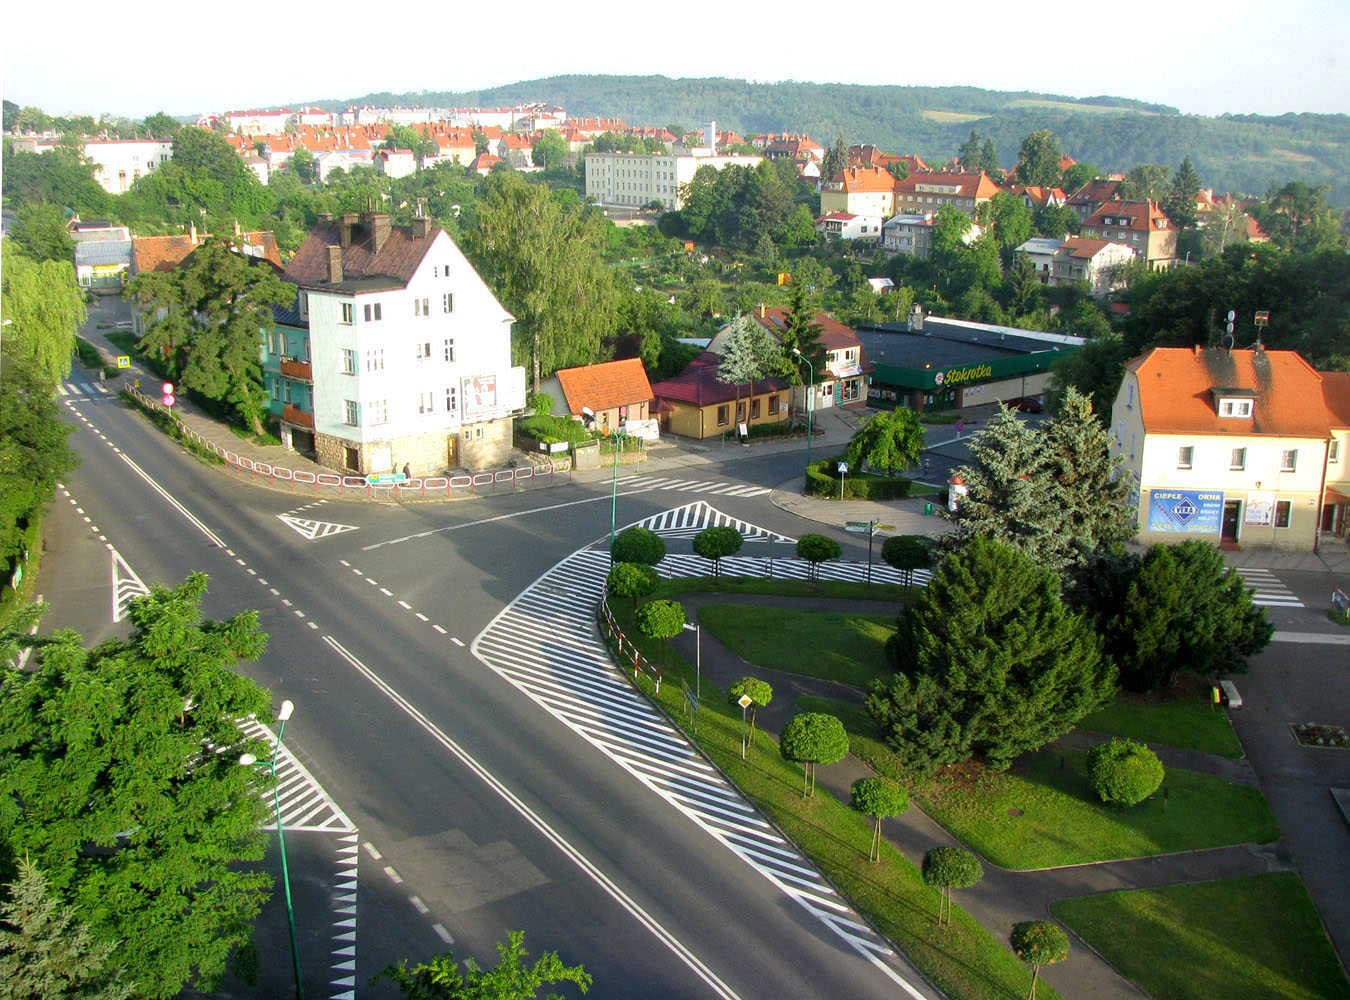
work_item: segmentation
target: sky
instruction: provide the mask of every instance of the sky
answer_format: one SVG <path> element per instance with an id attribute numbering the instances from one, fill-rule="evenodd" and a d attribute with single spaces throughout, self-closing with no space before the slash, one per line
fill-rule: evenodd
<path id="1" fill-rule="evenodd" d="M 356 0 L 230 6 L 146 0 L 111 18 L 106 5 L 75 1 L 12 4 L 2 31 L 4 99 L 57 114 L 108 112 L 137 119 L 160 110 L 176 115 L 359 97 L 374 92 L 464 91 L 561 74 L 649 75 L 903 85 L 966 85 L 995 90 L 1028 90 L 1079 97 L 1108 95 L 1166 104 L 1191 114 L 1317 112 L 1350 114 L 1350 0 L 1136 0 L 1123 4 L 1022 5 L 1004 0 L 969 0 L 961 4 L 870 4 L 844 8 L 791 1 L 772 5 L 692 0 L 677 5 L 603 1 L 574 5 L 519 0 L 506 6 L 452 3 L 398 5 L 388 8 Z"/>

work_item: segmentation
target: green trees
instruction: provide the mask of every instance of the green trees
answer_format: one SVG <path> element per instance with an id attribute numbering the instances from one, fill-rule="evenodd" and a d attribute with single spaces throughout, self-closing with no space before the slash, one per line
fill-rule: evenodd
<path id="1" fill-rule="evenodd" d="M 970 851 L 955 847 L 937 847 L 926 852 L 921 865 L 921 875 L 926 885 L 940 889 L 940 897 L 937 921 L 939 926 L 951 923 L 951 896 L 949 891 L 953 888 L 963 889 L 975 886 L 983 878 L 983 868 L 978 858 Z"/>
<path id="2" fill-rule="evenodd" d="M 1312 187 L 1302 181 L 1295 180 L 1269 191 L 1264 200 L 1252 208 L 1252 215 L 1275 244 L 1282 249 L 1304 252 L 1343 248 L 1346 242 L 1340 230 L 1341 214 L 1328 203 L 1328 186 Z"/>
<path id="3" fill-rule="evenodd" d="M 926 446 L 926 432 L 914 411 L 904 407 L 899 407 L 893 410 L 880 412 L 865 421 L 851 439 L 846 450 L 846 458 L 852 468 L 860 468 L 864 465 L 891 474 L 912 468 L 917 464 Z"/>
<path id="4" fill-rule="evenodd" d="M 238 661 L 256 659 L 267 643 L 253 611 L 222 621 L 202 621 L 200 607 L 207 580 L 195 573 L 174 590 L 158 587 L 130 604 L 131 635 L 85 650 L 74 632 L 60 632 L 41 645 L 35 671 L 8 674 L 0 690 L 0 837 L 6 857 L 28 856 L 49 878 L 53 893 L 70 900 L 96 941 L 117 941 L 111 962 L 137 984 L 138 995 L 167 999 L 194 980 L 208 987 L 222 972 L 228 954 L 250 938 L 251 924 L 267 895 L 270 878 L 239 863 L 262 860 L 265 773 L 237 765 L 242 752 L 264 753 L 261 741 L 245 739 L 235 722 L 270 712 L 269 694 L 233 669 Z"/>
<path id="5" fill-rule="evenodd" d="M 1121 682 L 1131 690 L 1144 691 L 1173 683 L 1178 672 L 1185 670 L 1210 677 L 1247 671 L 1247 658 L 1267 646 L 1275 630 L 1236 571 L 1228 567 L 1218 549 L 1207 541 L 1191 539 L 1176 545 L 1155 544 L 1146 554 L 1131 579 L 1118 612 L 1103 626 L 1107 650 L 1118 662 Z"/>
<path id="6" fill-rule="evenodd" d="M 851 787 L 851 803 L 854 809 L 865 815 L 873 817 L 875 822 L 868 860 L 879 861 L 879 845 L 883 818 L 903 814 L 909 807 L 909 798 L 907 792 L 894 782 L 882 777 L 868 777 L 856 780 Z"/>
<path id="7" fill-rule="evenodd" d="M 569 151 L 568 145 L 556 129 L 545 130 L 536 140 L 532 152 L 532 159 L 535 165 L 545 168 L 549 168 L 561 166 Z"/>
<path id="8" fill-rule="evenodd" d="M 69 263 L 73 260 L 74 242 L 67 231 L 64 213 L 54 204 L 43 203 L 26 206 L 20 209 L 9 234 L 26 257 L 38 262 L 55 261 Z"/>
<path id="9" fill-rule="evenodd" d="M 616 330 L 618 295 L 616 282 L 601 258 L 606 220 L 578 204 L 564 204 L 543 185 L 531 183 L 515 172 L 488 177 L 479 207 L 479 230 L 467 233 L 466 247 L 477 269 L 516 320 L 513 329 L 513 359 L 531 365 L 531 388 L 537 392 L 543 377 L 562 367 L 587 364 L 602 358 L 602 345 Z"/>
<path id="10" fill-rule="evenodd" d="M 754 382 L 777 375 L 782 369 L 781 348 L 765 327 L 751 317 L 738 315 L 729 326 L 723 354 L 718 367 L 718 380 L 736 387 L 738 417 L 740 410 L 740 388 L 745 384 L 753 394 Z M 752 419 L 747 413 L 747 423 Z"/>
<path id="11" fill-rule="evenodd" d="M 1171 171 L 1169 167 L 1160 164 L 1142 163 L 1133 167 L 1128 171 L 1119 191 L 1121 198 L 1128 200 L 1142 200 L 1149 199 L 1160 203 L 1166 195 Z"/>
<path id="12" fill-rule="evenodd" d="M 929 770 L 979 755 L 993 768 L 1006 768 L 1016 756 L 1052 741 L 1114 695 L 1115 667 L 1101 655 L 1100 642 L 1083 620 L 1060 603 L 1058 577 L 1012 546 L 978 535 L 962 550 L 946 558 L 927 587 L 902 616 L 900 628 L 887 646 L 899 671 L 889 685 L 878 680 L 865 702 L 891 747 L 911 765 Z"/>
<path id="13" fill-rule="evenodd" d="M 640 630 L 649 638 L 660 640 L 672 638 L 679 635 L 687 619 L 685 609 L 677 601 L 663 600 L 650 600 L 637 609 L 635 619 Z"/>
<path id="14" fill-rule="evenodd" d="M 783 728 L 780 735 L 780 753 L 786 759 L 803 765 L 804 771 L 803 797 L 811 797 L 815 791 L 815 765 L 835 763 L 847 755 L 849 748 L 847 734 L 839 719 L 829 714 L 805 712 L 794 716 Z"/>
<path id="15" fill-rule="evenodd" d="M 1019 161 L 1015 171 L 1016 179 L 1023 184 L 1034 186 L 1058 186 L 1062 177 L 1062 170 L 1060 166 L 1061 152 L 1058 141 L 1049 129 L 1041 129 L 1033 132 L 1024 139 L 1019 150 Z"/>
<path id="16" fill-rule="evenodd" d="M 1007 191 L 999 191 L 987 204 L 987 220 L 997 244 L 1005 254 L 1026 242 L 1032 236 L 1033 222 L 1032 214 L 1023 199 Z"/>
<path id="17" fill-rule="evenodd" d="M 267 261 L 237 253 L 226 236 L 212 236 L 205 240 L 178 269 L 168 274 L 148 273 L 134 278 L 127 291 L 149 319 L 138 348 L 162 357 L 183 386 L 231 406 L 238 418 L 256 434 L 261 434 L 268 396 L 262 383 L 259 356 L 263 336 L 275 328 L 273 306 L 293 303 L 297 288 L 281 280 Z"/>
<path id="18" fill-rule="evenodd" d="M 62 378 L 69 374 L 77 329 L 87 317 L 83 296 L 75 281 L 74 267 L 70 260 L 37 261 L 23 254 L 13 240 L 4 240 L 0 245 L 0 298 L 6 323 L 2 338 L 5 364 L 28 366 L 49 391 Z"/>
<path id="19" fill-rule="evenodd" d="M 494 969 L 480 969 L 472 958 L 459 964 L 453 951 L 436 956 L 432 961 L 409 969 L 404 961 L 386 968 L 371 981 L 371 986 L 386 978 L 394 982 L 406 1000 L 534 1000 L 540 988 L 566 982 L 574 983 L 584 995 L 588 990 L 593 980 L 581 965 L 566 966 L 555 951 L 546 952 L 527 968 L 523 931 L 507 931 L 508 942 L 497 944 L 500 961 Z"/>
<path id="20" fill-rule="evenodd" d="M 1198 210 L 1196 200 L 1201 188 L 1201 181 L 1188 154 L 1172 178 L 1171 184 L 1161 206 L 1173 223 L 1180 228 L 1193 228 L 1196 223 Z"/>
<path id="21" fill-rule="evenodd" d="M 696 535 L 691 544 L 695 553 L 712 562 L 714 579 L 720 577 L 720 559 L 734 554 L 742 548 L 743 538 L 738 529 L 725 525 L 708 527 Z"/>
<path id="22" fill-rule="evenodd" d="M 131 994 L 132 986 L 121 982 L 120 971 L 108 968 L 108 959 L 114 947 L 112 942 L 92 942 L 87 927 L 77 919 L 74 908 L 62 906 L 50 893 L 46 877 L 29 860 L 19 861 L 17 882 L 7 886 L 8 892 L 0 901 L 0 997 L 10 1000 L 124 1000 Z"/>
<path id="23" fill-rule="evenodd" d="M 1164 778 L 1164 768 L 1156 754 L 1144 744 L 1126 739 L 1113 739 L 1091 747 L 1087 755 L 1087 768 L 1091 787 L 1103 802 L 1128 807 L 1136 805 L 1157 791 Z"/>
<path id="24" fill-rule="evenodd" d="M 666 553 L 666 545 L 661 537 L 649 529 L 639 526 L 633 526 L 620 531 L 615 538 L 611 553 L 612 560 L 616 563 L 637 563 L 654 566 L 662 560 Z"/>
<path id="25" fill-rule="evenodd" d="M 844 136 L 841 132 L 834 142 L 825 152 L 822 162 L 820 176 L 823 181 L 830 181 L 849 166 L 847 144 Z"/>
<path id="26" fill-rule="evenodd" d="M 1121 459 L 1111 459 L 1106 424 L 1095 416 L 1090 399 L 1071 386 L 1059 400 L 1057 414 L 1044 426 L 1042 443 L 1044 471 L 1051 481 L 1063 516 L 1060 531 L 1067 536 L 1072 547 L 1070 559 L 1080 565 L 1099 547 L 1112 545 L 1132 539 L 1137 531 L 1137 511 L 1127 502 L 1133 483 L 1120 469 Z"/>
<path id="27" fill-rule="evenodd" d="M 842 548 L 838 542 L 831 538 L 818 534 L 805 534 L 799 538 L 796 547 L 796 555 L 809 563 L 808 578 L 812 581 L 819 581 L 819 565 L 826 560 L 839 558 L 842 553 Z"/>
<path id="28" fill-rule="evenodd" d="M 1032 966 L 1033 976 L 1028 1000 L 1035 1000 L 1039 969 L 1042 965 L 1055 964 L 1068 957 L 1069 941 L 1066 932 L 1056 924 L 1046 921 L 1029 921 L 1016 924 L 1010 936 L 1010 944 L 1017 956 Z"/>
<path id="29" fill-rule="evenodd" d="M 817 374 L 823 373 L 826 352 L 820 342 L 822 328 L 815 320 L 815 311 L 810 301 L 804 283 L 793 282 L 790 292 L 788 310 L 784 317 L 784 324 L 779 336 L 782 370 L 792 385 L 799 386 L 808 384 L 811 370 L 805 362 L 809 361 Z"/>
<path id="30" fill-rule="evenodd" d="M 905 573 L 905 585 L 908 589 L 913 586 L 913 570 L 932 568 L 934 561 L 934 540 L 928 536 L 914 535 L 890 536 L 883 542 L 881 553 L 882 560 L 892 567 Z"/>
<path id="31" fill-rule="evenodd" d="M 753 746 L 756 728 L 756 719 L 758 710 L 769 705 L 773 697 L 773 689 L 769 683 L 753 676 L 745 676 L 729 687 L 727 693 L 729 702 L 737 706 L 742 696 L 747 696 L 752 700 L 749 709 L 749 743 Z"/>
<path id="32" fill-rule="evenodd" d="M 607 577 L 607 585 L 610 596 L 632 598 L 635 610 L 639 599 L 652 592 L 657 585 L 659 578 L 654 568 L 650 566 L 633 562 L 616 562 L 611 568 Z"/>

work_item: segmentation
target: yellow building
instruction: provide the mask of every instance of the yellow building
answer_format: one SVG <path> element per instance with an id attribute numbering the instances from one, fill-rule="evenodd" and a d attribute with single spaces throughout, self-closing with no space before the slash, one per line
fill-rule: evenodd
<path id="1" fill-rule="evenodd" d="M 1196 348 L 1157 348 L 1129 363 L 1112 412 L 1112 451 L 1135 482 L 1141 541 L 1146 544 L 1201 536 L 1228 548 L 1253 547 L 1315 551 L 1323 535 L 1344 535 L 1350 488 L 1343 457 L 1350 435 L 1350 377 L 1318 373 L 1294 351 L 1200 349 Z"/>

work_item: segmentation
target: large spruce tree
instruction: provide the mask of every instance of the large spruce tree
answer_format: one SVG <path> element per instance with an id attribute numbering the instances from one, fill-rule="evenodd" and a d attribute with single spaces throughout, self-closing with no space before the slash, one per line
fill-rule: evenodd
<path id="1" fill-rule="evenodd" d="M 1044 466 L 1060 499 L 1062 531 L 1072 545 L 1071 558 L 1081 565 L 1097 548 L 1132 539 L 1137 531 L 1137 510 L 1127 502 L 1133 485 L 1130 477 L 1122 472 L 1120 458 L 1111 459 L 1107 427 L 1094 415 L 1091 399 L 1070 385 L 1060 402 L 1058 414 L 1045 425 L 1043 433 Z"/>
<path id="2" fill-rule="evenodd" d="M 1085 621 L 1059 601 L 1059 577 L 1008 544 L 977 536 L 960 552 L 949 557 L 904 616 L 889 648 L 899 672 L 889 684 L 878 680 L 866 703 L 889 744 L 910 765 L 928 770 L 979 755 L 992 767 L 1006 768 L 1016 756 L 1043 746 L 1074 727 L 1083 717 L 1109 700 L 1115 692 L 1115 665 L 1102 656 L 1100 642 Z"/>

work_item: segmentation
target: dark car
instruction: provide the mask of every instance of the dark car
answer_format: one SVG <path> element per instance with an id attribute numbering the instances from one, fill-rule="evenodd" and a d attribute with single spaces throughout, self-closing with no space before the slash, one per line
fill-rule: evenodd
<path id="1" fill-rule="evenodd" d="M 1021 397 L 1006 401 L 1007 406 L 1019 412 L 1036 414 L 1044 412 L 1044 406 L 1034 398 L 1026 397 Z"/>

